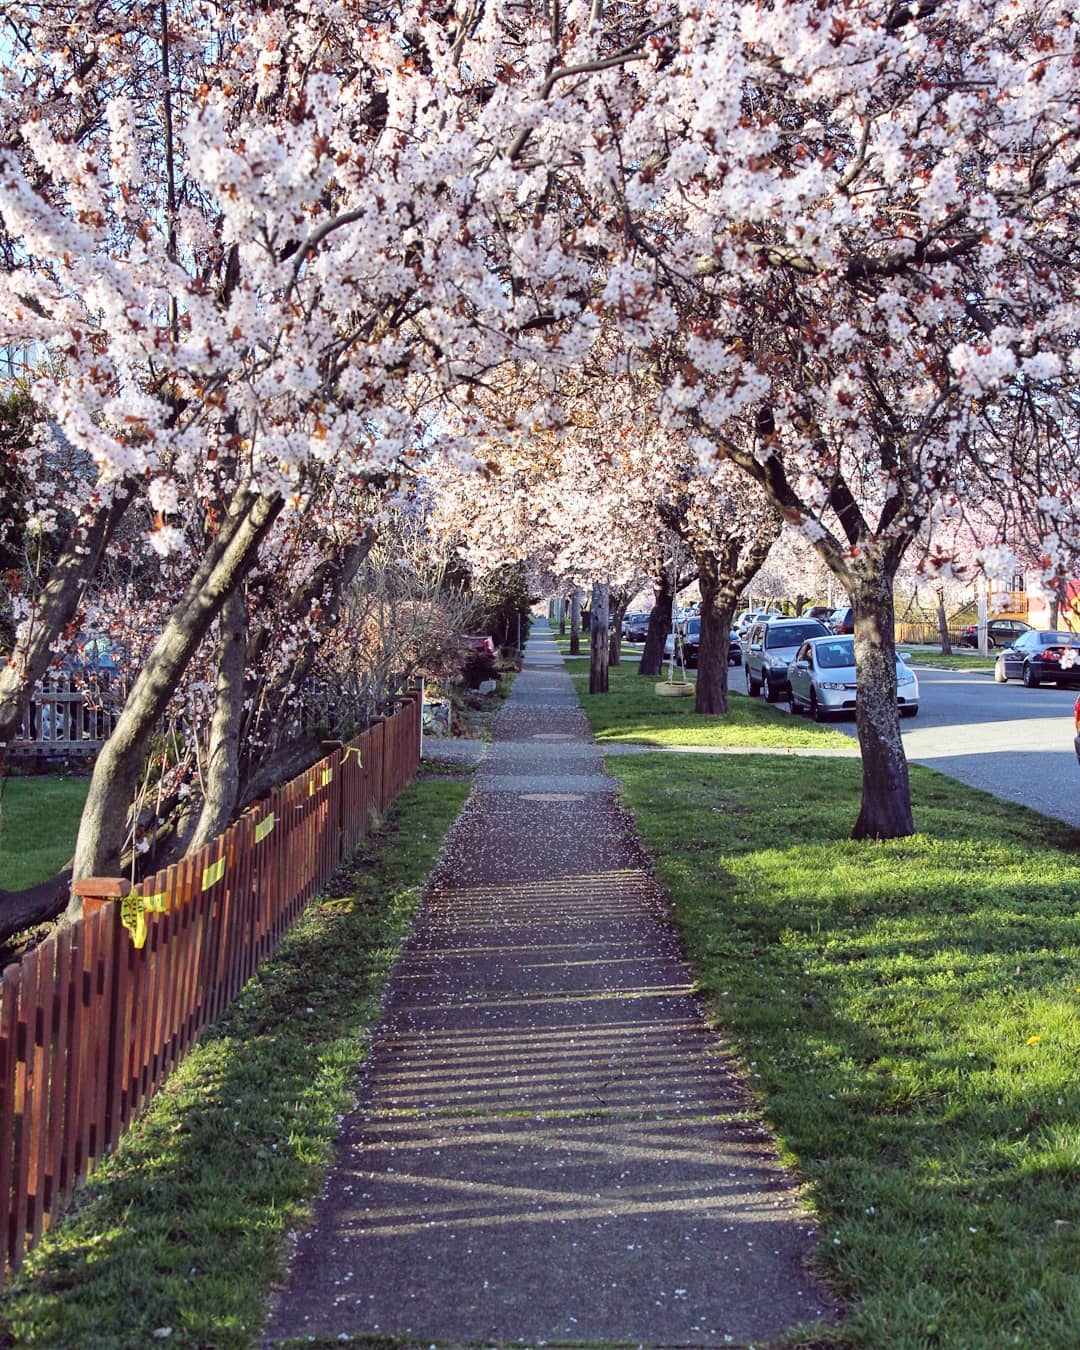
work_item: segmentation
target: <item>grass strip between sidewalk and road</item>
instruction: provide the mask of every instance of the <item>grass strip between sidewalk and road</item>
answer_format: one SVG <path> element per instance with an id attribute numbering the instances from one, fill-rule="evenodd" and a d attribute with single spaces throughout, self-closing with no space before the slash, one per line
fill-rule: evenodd
<path id="1" fill-rule="evenodd" d="M 988 676 L 992 675 L 995 659 L 993 653 L 987 657 L 980 656 L 977 652 L 967 651 L 954 651 L 947 656 L 936 649 L 921 647 L 910 647 L 904 644 L 898 644 L 898 650 L 907 653 L 913 666 L 966 671 L 984 671 Z"/>
<path id="2" fill-rule="evenodd" d="M 350 1081 L 367 1052 L 367 1030 L 378 1018 L 383 989 L 419 903 L 422 888 L 469 790 L 462 774 L 423 774 L 398 798 L 381 826 L 305 913 L 270 961 L 177 1069 L 110 1158 L 92 1175 L 72 1211 L 41 1241 L 0 1301 L 0 1344 L 67 1350 L 122 1350 L 154 1344 L 225 1349 L 252 1346 L 259 1332 L 271 1283 L 283 1271 L 285 1235 L 303 1220 L 330 1158 L 340 1116 L 350 1106 Z"/>
<path id="3" fill-rule="evenodd" d="M 624 653 L 621 665 L 609 669 L 609 693 L 601 698 L 588 696 L 588 656 L 581 665 L 572 657 L 567 667 L 581 699 L 585 713 L 597 742 L 635 742 L 657 746 L 809 748 L 840 749 L 853 753 L 853 740 L 838 730 L 779 715 L 775 708 L 742 692 L 745 687 L 742 668 L 729 668 L 729 713 L 722 717 L 704 717 L 693 712 L 693 697 L 671 698 L 656 695 L 654 685 L 668 677 L 666 664 L 663 677 L 642 677 L 637 674 L 638 659 Z M 556 640 L 565 656 L 569 640 Z"/>
<path id="4" fill-rule="evenodd" d="M 854 842 L 848 837 L 859 809 L 861 762 L 776 755 L 692 757 L 623 754 L 607 759 L 668 897 L 710 1015 L 735 1051 L 788 1160 L 803 1178 L 821 1223 L 820 1270 L 851 1306 L 846 1322 L 814 1343 L 868 1347 L 1076 1347 L 1080 1337 L 1080 832 L 915 765 L 910 768 L 917 836 L 886 842 Z M 581 698 L 600 741 L 651 730 L 645 713 L 625 714 L 634 699 L 617 686 L 615 695 Z M 803 731 L 786 713 L 761 707 L 781 730 Z M 668 734 L 667 709 L 657 709 L 650 723 L 656 737 Z"/>

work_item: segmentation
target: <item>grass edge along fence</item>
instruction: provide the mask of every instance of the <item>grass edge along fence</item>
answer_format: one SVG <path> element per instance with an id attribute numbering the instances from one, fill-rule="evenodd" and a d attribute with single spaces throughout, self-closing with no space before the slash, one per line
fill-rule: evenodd
<path id="1" fill-rule="evenodd" d="M 61 1212 L 92 1166 L 115 1147 L 124 1129 L 197 1040 L 273 952 L 291 925 L 365 835 L 372 811 L 382 812 L 413 776 L 420 757 L 420 698 L 418 690 L 398 710 L 260 801 L 204 849 L 145 880 L 123 897 L 121 884 L 89 886 L 84 914 L 4 971 L 0 996 L 0 1285 Z"/>

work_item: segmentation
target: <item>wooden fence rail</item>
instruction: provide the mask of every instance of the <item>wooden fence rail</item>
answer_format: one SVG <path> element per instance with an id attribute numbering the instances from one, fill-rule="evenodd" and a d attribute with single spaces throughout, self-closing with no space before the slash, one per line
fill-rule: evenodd
<path id="1" fill-rule="evenodd" d="M 198 1038 L 269 956 L 309 900 L 320 890 L 366 832 L 372 810 L 382 811 L 411 779 L 421 754 L 419 694 L 396 712 L 270 795 L 197 854 L 143 881 L 124 900 L 85 900 L 85 914 L 3 972 L 0 1011 L 0 1281 L 14 1268 L 64 1207 L 90 1167 L 115 1145 L 124 1129 Z"/>

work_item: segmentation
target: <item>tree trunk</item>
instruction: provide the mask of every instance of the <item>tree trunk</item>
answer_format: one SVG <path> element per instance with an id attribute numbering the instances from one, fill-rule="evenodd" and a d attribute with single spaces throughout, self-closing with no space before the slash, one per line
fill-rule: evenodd
<path id="1" fill-rule="evenodd" d="M 73 875 L 75 880 L 94 875 L 118 876 L 130 805 L 151 737 L 190 660 L 229 595 L 255 560 L 258 548 L 283 506 L 281 497 L 256 496 L 244 486 L 237 491 L 220 535 L 211 545 L 185 593 L 176 606 L 131 689 L 113 733 L 105 743 L 95 765 L 77 839 Z M 77 917 L 82 903 L 74 897 L 68 909 L 68 917 Z"/>
<path id="2" fill-rule="evenodd" d="M 609 647 L 609 666 L 617 666 L 621 665 L 621 646 L 622 640 L 621 633 L 622 623 L 629 603 L 630 597 L 626 589 L 622 588 L 615 592 L 611 609 L 611 622 L 612 632 Z"/>
<path id="3" fill-rule="evenodd" d="M 241 728 L 244 714 L 247 635 L 247 604 L 241 587 L 237 587 L 227 597 L 219 617 L 220 636 L 215 709 L 210 730 L 203 807 L 186 851 L 194 852 L 223 832 L 231 821 L 237 802 L 240 780 L 239 760 Z"/>
<path id="4" fill-rule="evenodd" d="M 248 778 L 257 773 L 262 762 L 275 754 L 283 736 L 290 736 L 290 703 L 308 679 L 325 636 L 338 622 L 343 598 L 373 547 L 377 537 L 372 529 L 359 540 L 344 546 L 333 545 L 328 555 L 290 597 L 282 615 L 253 634 L 247 646 L 246 668 L 258 671 L 268 666 L 269 646 L 290 628 L 300 629 L 314 609 L 321 613 L 321 623 L 300 645 L 289 664 L 260 688 L 247 690 L 253 706 L 243 729 L 244 748 L 240 770 L 241 796 Z"/>
<path id="5" fill-rule="evenodd" d="M 569 655 L 580 655 L 581 609 L 581 588 L 575 587 L 572 592 L 571 605 L 571 625 Z"/>
<path id="6" fill-rule="evenodd" d="M 607 693 L 609 686 L 609 621 L 608 617 L 609 597 L 609 585 L 602 583 L 594 583 L 592 592 L 590 636 L 590 667 L 589 690 L 590 694 Z"/>
<path id="7" fill-rule="evenodd" d="M 941 649 L 942 654 L 948 655 L 952 653 L 951 639 L 949 634 L 943 587 L 935 588 L 937 601 L 936 609 Z"/>
<path id="8" fill-rule="evenodd" d="M 854 614 L 855 649 L 857 668 L 857 725 L 862 758 L 862 805 L 851 837 L 858 839 L 884 839 L 905 837 L 914 833 L 907 762 L 901 738 L 896 695 L 896 658 L 894 628 L 893 574 L 853 579 L 850 595 Z"/>
<path id="9" fill-rule="evenodd" d="M 695 548 L 694 553 L 702 599 L 700 617 L 701 623 L 697 678 L 695 692 L 695 712 L 706 714 L 726 714 L 728 710 L 728 658 L 731 625 L 741 595 L 763 565 L 779 530 L 779 520 L 775 529 L 763 531 L 760 537 L 745 545 L 740 538 L 729 539 L 720 547 L 700 546 Z"/>
<path id="10" fill-rule="evenodd" d="M 569 598 L 564 598 L 560 601 L 559 614 L 559 632 L 560 636 L 565 636 L 566 632 L 566 625 L 567 609 L 569 602 Z"/>
<path id="11" fill-rule="evenodd" d="M 655 593 L 655 602 L 650 615 L 645 644 L 638 668 L 638 675 L 657 677 L 662 676 L 664 646 L 667 635 L 671 630 L 673 595 L 670 579 L 664 569 L 658 578 Z"/>
<path id="12" fill-rule="evenodd" d="M 96 572 L 105 550 L 134 498 L 122 487 L 111 505 L 101 507 L 91 519 L 79 523 L 71 531 L 36 604 L 36 614 L 26 639 L 18 641 L 10 659 L 0 670 L 0 752 L 17 734 L 35 685 L 47 671 L 55 643 L 66 627 L 74 620 L 87 585 Z"/>
<path id="13" fill-rule="evenodd" d="M 731 625 L 739 594 L 720 584 L 714 565 L 704 567 L 698 572 L 701 593 L 700 638 L 695 696 L 695 712 L 703 714 L 726 714 L 728 710 L 728 657 Z"/>

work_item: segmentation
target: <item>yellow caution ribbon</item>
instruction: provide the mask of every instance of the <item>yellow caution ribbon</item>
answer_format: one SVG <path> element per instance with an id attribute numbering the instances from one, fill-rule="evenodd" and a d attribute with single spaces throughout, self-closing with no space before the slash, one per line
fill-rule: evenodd
<path id="1" fill-rule="evenodd" d="M 271 813 L 256 825 L 254 833 L 254 843 L 260 843 L 275 829 L 276 819 L 275 814 Z"/>
<path id="2" fill-rule="evenodd" d="M 359 747 L 355 745 L 350 745 L 347 749 L 341 761 L 342 765 L 344 765 L 351 755 L 355 754 L 358 760 L 358 764 L 362 767 L 362 762 Z"/>
<path id="3" fill-rule="evenodd" d="M 148 933 L 146 914 L 166 912 L 167 906 L 167 892 L 160 892 L 144 897 L 134 892 L 130 892 L 121 899 L 121 922 L 130 933 L 133 945 L 136 949 L 141 949 L 145 944 Z"/>
<path id="4" fill-rule="evenodd" d="M 121 898 L 121 919 L 123 926 L 129 930 L 133 946 L 138 950 L 145 945 L 147 934 L 147 925 L 145 915 L 145 899 L 133 892 Z"/>
<path id="5" fill-rule="evenodd" d="M 202 890 L 206 891 L 218 882 L 224 876 L 226 868 L 226 860 L 224 855 L 214 863 L 205 868 L 202 877 Z"/>
<path id="6" fill-rule="evenodd" d="M 322 774 L 322 786 L 327 786 L 333 779 L 333 768 L 326 768 Z"/>

